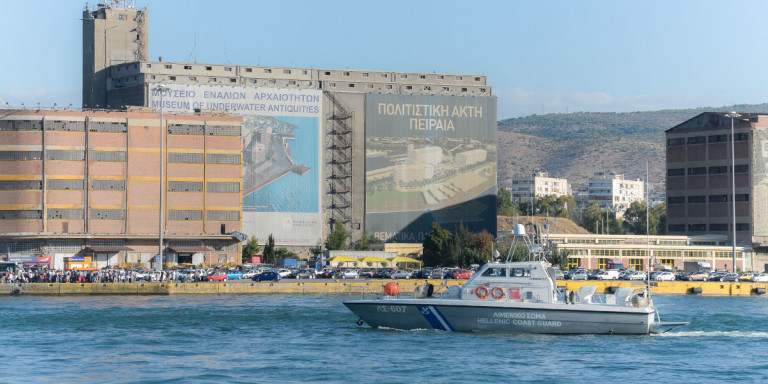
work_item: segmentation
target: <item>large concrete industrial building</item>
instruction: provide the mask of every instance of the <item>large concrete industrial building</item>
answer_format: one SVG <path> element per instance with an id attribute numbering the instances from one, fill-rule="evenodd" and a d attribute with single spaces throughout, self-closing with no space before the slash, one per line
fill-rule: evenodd
<path id="1" fill-rule="evenodd" d="M 83 14 L 83 107 L 124 109 L 128 106 L 160 108 L 166 112 L 185 113 L 202 110 L 243 116 L 243 232 L 263 240 L 271 234 L 279 245 L 305 247 L 321 243 L 335 222 L 342 222 L 354 241 L 360 239 L 364 230 L 384 241 L 421 242 L 433 221 L 449 229 L 463 222 L 471 231 L 496 233 L 495 206 L 496 180 L 496 100 L 483 75 L 276 67 L 146 61 L 148 11 L 107 5 Z"/>

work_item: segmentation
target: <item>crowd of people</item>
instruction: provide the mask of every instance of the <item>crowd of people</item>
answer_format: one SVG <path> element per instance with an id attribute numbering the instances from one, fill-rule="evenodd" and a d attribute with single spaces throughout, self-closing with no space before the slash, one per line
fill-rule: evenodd
<path id="1" fill-rule="evenodd" d="M 0 283 L 130 283 L 142 281 L 151 282 L 191 282 L 204 281 L 204 277 L 208 275 L 203 270 L 190 271 L 169 270 L 157 271 L 119 269 L 97 270 L 75 270 L 41 269 L 34 268 L 30 269 L 19 268 L 15 271 L 0 271 Z"/>

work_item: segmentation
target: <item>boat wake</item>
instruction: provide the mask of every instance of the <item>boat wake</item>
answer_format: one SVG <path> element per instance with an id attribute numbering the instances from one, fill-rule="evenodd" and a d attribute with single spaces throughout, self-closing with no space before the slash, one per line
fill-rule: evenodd
<path id="1" fill-rule="evenodd" d="M 660 334 L 654 334 L 651 336 L 660 337 L 718 337 L 741 338 L 757 338 L 768 339 L 768 332 L 750 331 L 684 331 L 680 332 L 671 332 Z"/>

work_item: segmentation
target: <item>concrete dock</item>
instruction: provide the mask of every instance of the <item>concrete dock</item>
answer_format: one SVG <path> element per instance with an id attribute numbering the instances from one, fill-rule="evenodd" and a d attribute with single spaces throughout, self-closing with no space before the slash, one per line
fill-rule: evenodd
<path id="1" fill-rule="evenodd" d="M 78 295 L 184 295 L 193 294 L 216 295 L 259 294 L 375 294 L 383 292 L 383 285 L 393 280 L 284 280 L 280 282 L 230 282 L 218 283 L 212 282 L 184 283 L 30 283 L 0 284 L 0 295 L 30 295 L 53 296 Z M 764 283 L 738 282 L 651 282 L 651 294 L 666 295 L 676 295 L 695 294 L 713 296 L 742 296 L 765 295 L 768 284 Z M 634 287 L 638 290 L 644 287 L 643 282 L 615 281 L 558 281 L 558 286 L 574 291 L 583 285 L 598 285 L 597 293 L 610 293 L 616 287 Z M 416 280 L 396 280 L 403 294 L 411 294 L 417 285 L 424 284 L 424 279 Z M 446 283 L 442 280 L 429 280 L 439 292 Z M 461 285 L 465 280 L 448 280 L 447 285 Z"/>

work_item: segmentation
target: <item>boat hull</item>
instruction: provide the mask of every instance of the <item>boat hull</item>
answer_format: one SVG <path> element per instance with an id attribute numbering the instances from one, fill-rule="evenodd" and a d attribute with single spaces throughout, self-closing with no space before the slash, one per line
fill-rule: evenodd
<path id="1" fill-rule="evenodd" d="M 364 322 L 375 328 L 382 327 L 407 330 L 418 329 L 432 329 L 462 332 L 496 332 L 550 334 L 648 334 L 656 312 L 651 308 L 641 308 L 583 304 L 563 304 L 496 302 L 486 302 L 470 303 L 460 300 L 434 300 L 406 299 L 404 300 L 368 300 L 350 301 L 343 303 Z"/>

